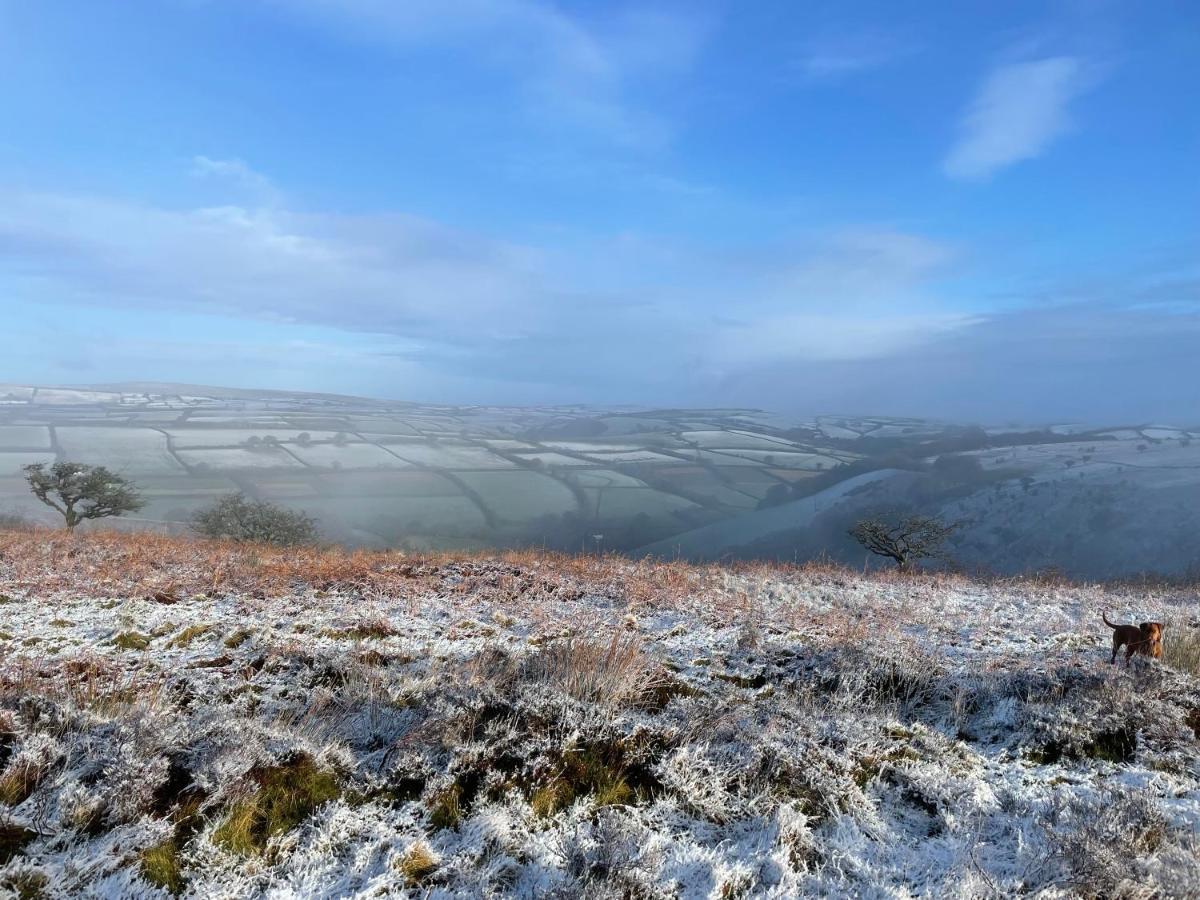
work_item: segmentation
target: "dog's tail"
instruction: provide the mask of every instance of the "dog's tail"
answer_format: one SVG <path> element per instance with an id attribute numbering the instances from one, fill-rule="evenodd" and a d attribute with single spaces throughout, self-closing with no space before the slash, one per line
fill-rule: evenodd
<path id="1" fill-rule="evenodd" d="M 1102 611 L 1102 617 L 1104 622 L 1109 628 L 1115 629 L 1120 626 L 1113 624 L 1108 620 L 1106 614 Z"/>

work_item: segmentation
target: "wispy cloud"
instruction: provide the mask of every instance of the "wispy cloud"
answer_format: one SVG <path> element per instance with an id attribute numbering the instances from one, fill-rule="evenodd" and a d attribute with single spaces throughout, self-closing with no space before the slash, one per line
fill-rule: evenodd
<path id="1" fill-rule="evenodd" d="M 943 170 L 951 178 L 965 180 L 985 180 L 1005 167 L 1039 156 L 1052 142 L 1070 129 L 1069 103 L 1095 83 L 1090 67 L 1079 57 L 1057 56 L 1000 65 L 989 74 L 960 124 L 960 136 L 944 161 Z"/>
<path id="2" fill-rule="evenodd" d="M 472 59 L 508 75 L 523 95 L 527 110 L 545 121 L 549 119 L 586 129 L 628 146 L 658 146 L 668 138 L 669 128 L 662 116 L 637 101 L 637 85 L 649 79 L 680 76 L 690 70 L 710 34 L 712 19 L 708 14 L 650 5 L 608 9 L 586 21 L 542 0 L 294 0 L 264 0 L 288 14 L 356 40 L 399 49 L 445 46 L 469 49 Z"/>
<path id="3" fill-rule="evenodd" d="M 253 169 L 241 159 L 223 159 L 213 158 L 203 155 L 197 155 L 192 158 L 190 172 L 193 177 L 220 179 L 264 201 L 274 202 L 280 199 L 280 194 L 271 180 Z"/>
<path id="4" fill-rule="evenodd" d="M 63 302 L 148 316 L 203 314 L 255 323 L 286 323 L 382 337 L 381 353 L 402 352 L 407 364 L 493 382 L 542 380 L 563 396 L 634 395 L 655 378 L 676 391 L 678 371 L 694 371 L 710 381 L 775 360 L 866 358 L 924 341 L 926 335 L 961 322 L 938 303 L 932 283 L 952 257 L 951 249 L 927 237 L 882 229 L 856 229 L 756 250 L 694 245 L 625 233 L 535 247 L 507 242 L 412 216 L 296 211 L 272 188 L 272 200 L 172 209 L 114 197 L 0 190 L 0 291 L 30 305 Z M 198 157 L 199 171 L 255 186 L 271 182 L 243 163 Z"/>
<path id="5" fill-rule="evenodd" d="M 809 80 L 822 81 L 832 81 L 854 74 L 882 67 L 916 51 L 919 46 L 914 42 L 898 35 L 879 32 L 858 32 L 852 33 L 826 34 L 807 42 L 796 62 L 800 70 Z"/>

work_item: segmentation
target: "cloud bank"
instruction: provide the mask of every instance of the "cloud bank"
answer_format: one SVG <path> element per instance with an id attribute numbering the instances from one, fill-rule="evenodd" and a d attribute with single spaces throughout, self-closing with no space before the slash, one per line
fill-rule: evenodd
<path id="1" fill-rule="evenodd" d="M 85 309 L 113 323 L 136 320 L 142 332 L 112 325 L 99 352 L 84 320 L 73 334 L 73 314 L 50 316 L 29 339 L 41 346 L 82 347 L 62 355 L 63 381 L 79 380 L 79 370 L 111 372 L 111 350 L 162 370 L 121 369 L 131 377 L 188 378 L 219 383 L 224 373 L 275 370 L 295 388 L 328 388 L 324 367 L 337 368 L 336 389 L 412 399 L 507 402 L 736 403 L 805 412 L 833 409 L 984 418 L 1054 409 L 1058 418 L 1178 408 L 1200 371 L 1194 348 L 1200 341 L 1199 276 L 1183 261 L 1127 280 L 1106 279 L 1103 292 L 1075 283 L 1033 285 L 1002 314 L 962 291 L 971 260 L 968 249 L 935 236 L 875 225 L 841 226 L 761 246 L 703 245 L 632 233 L 559 244 L 521 244 L 403 214 L 365 215 L 299 209 L 267 179 L 240 161 L 197 157 L 196 169 L 246 188 L 244 204 L 170 208 L 109 196 L 0 190 L 0 291 L 29 310 Z"/>

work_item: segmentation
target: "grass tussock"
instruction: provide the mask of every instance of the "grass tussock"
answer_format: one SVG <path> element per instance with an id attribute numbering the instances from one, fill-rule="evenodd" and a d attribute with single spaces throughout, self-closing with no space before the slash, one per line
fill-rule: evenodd
<path id="1" fill-rule="evenodd" d="M 1169 623 L 1164 632 L 1162 661 L 1175 668 L 1194 675 L 1200 675 L 1200 627 L 1183 622 Z"/>
<path id="2" fill-rule="evenodd" d="M 430 799 L 428 805 L 431 826 L 438 829 L 449 829 L 456 828 L 461 821 L 463 815 L 461 786 L 456 783 L 436 793 Z"/>
<path id="3" fill-rule="evenodd" d="M 407 851 L 397 861 L 396 866 L 408 887 L 418 887 L 424 883 L 437 871 L 439 863 L 437 858 L 430 847 L 425 842 L 418 842 L 409 847 Z"/>
<path id="4" fill-rule="evenodd" d="M 181 893 L 185 885 L 184 871 L 180 856 L 180 849 L 173 836 L 142 851 L 139 857 L 140 869 L 143 878 L 149 883 L 165 890 L 174 895 Z"/>
<path id="5" fill-rule="evenodd" d="M 0 779 L 0 803 L 12 807 L 17 806 L 29 798 L 49 772 L 50 765 L 33 759 L 14 761 Z"/>
<path id="6" fill-rule="evenodd" d="M 250 795 L 232 805 L 223 821 L 213 834 L 213 842 L 230 852 L 243 856 L 260 855 L 266 850 L 271 840 L 290 831 L 299 825 L 323 804 L 337 798 L 342 791 L 336 776 L 318 767 L 310 757 L 302 755 L 280 766 L 256 769 L 249 775 L 254 787 Z"/>
<path id="7" fill-rule="evenodd" d="M 529 662 L 524 671 L 526 678 L 547 683 L 576 700 L 609 709 L 637 702 L 653 693 L 657 683 L 662 677 L 661 667 L 644 651 L 642 640 L 633 634 L 615 630 L 607 640 L 574 636 L 546 644 Z"/>

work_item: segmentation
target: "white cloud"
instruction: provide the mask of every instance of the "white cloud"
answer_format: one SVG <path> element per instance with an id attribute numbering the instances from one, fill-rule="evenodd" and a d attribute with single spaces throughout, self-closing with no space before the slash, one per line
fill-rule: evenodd
<path id="1" fill-rule="evenodd" d="M 990 73 L 961 123 L 959 138 L 944 161 L 943 170 L 951 178 L 967 180 L 986 179 L 1002 168 L 1039 155 L 1070 127 L 1068 104 L 1092 84 L 1083 60 L 1069 55 L 1002 65 Z"/>

